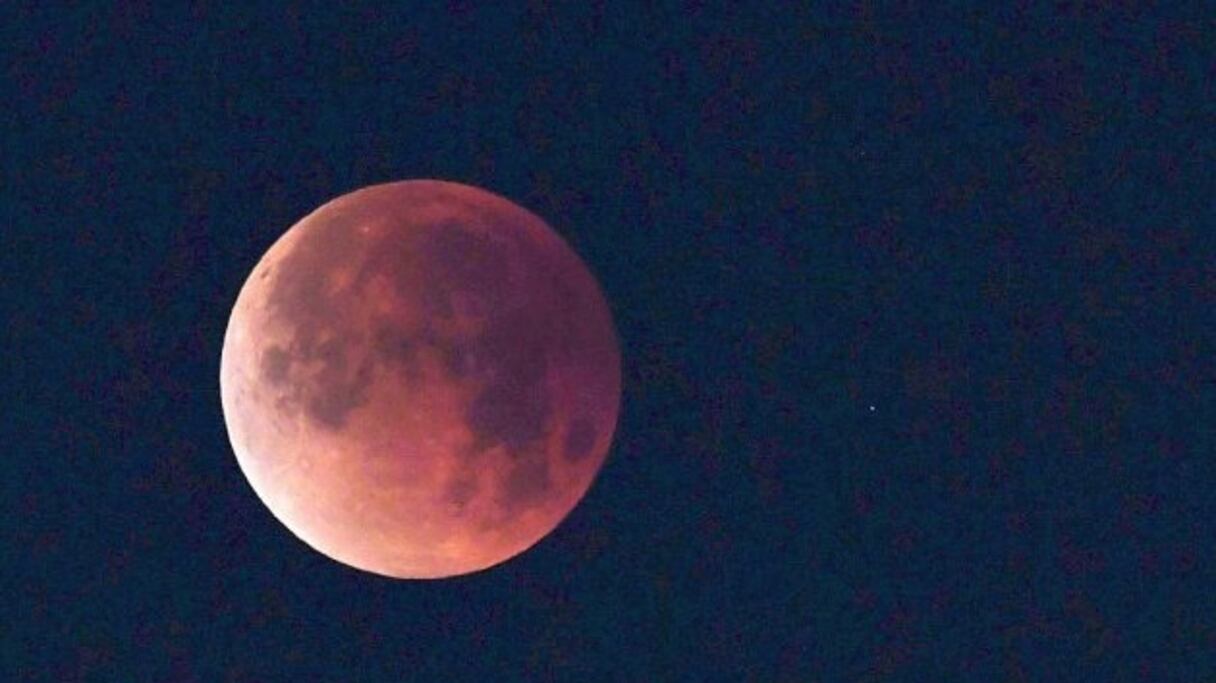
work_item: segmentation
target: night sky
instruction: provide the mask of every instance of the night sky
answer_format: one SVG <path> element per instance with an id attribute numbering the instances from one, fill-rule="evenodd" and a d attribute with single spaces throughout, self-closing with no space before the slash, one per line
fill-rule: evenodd
<path id="1" fill-rule="evenodd" d="M 381 3 L 378 10 L 245 2 L 172 10 L 173 3 L 4 3 L 0 16 L 0 244 L 8 401 L 4 422 L 4 617 L 0 627 L 0 681 L 1180 681 L 1216 681 L 1216 467 L 1213 308 L 1216 299 L 1216 24 L 1202 3 L 1126 2 L 660 3 Z M 368 184 L 418 177 L 451 179 L 497 192 L 543 216 L 589 264 L 611 303 L 623 349 L 623 408 L 612 453 L 587 497 L 554 533 L 522 556 L 486 572 L 439 582 L 395 581 L 349 568 L 312 551 L 272 517 L 247 484 L 229 445 L 219 398 L 219 358 L 229 311 L 255 262 L 288 227 L 327 200 Z"/>

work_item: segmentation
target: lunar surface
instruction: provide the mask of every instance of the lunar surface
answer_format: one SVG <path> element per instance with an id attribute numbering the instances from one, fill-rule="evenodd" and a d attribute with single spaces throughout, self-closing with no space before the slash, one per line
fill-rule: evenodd
<path id="1" fill-rule="evenodd" d="M 453 182 L 418 180 L 372 186 L 335 199 L 297 223 L 270 248 L 241 289 L 226 331 L 221 364 L 221 395 L 226 424 L 241 470 L 268 509 L 301 540 L 333 559 L 370 572 L 400 578 L 436 578 L 478 571 L 520 554 L 554 529 L 585 494 L 607 456 L 617 421 L 620 390 L 619 348 L 608 306 L 593 276 L 569 246 L 537 216 L 495 194 Z"/>

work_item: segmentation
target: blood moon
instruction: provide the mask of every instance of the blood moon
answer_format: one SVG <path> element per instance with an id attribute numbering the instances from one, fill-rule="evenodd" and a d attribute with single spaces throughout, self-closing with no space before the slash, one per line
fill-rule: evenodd
<path id="1" fill-rule="evenodd" d="M 605 459 L 617 423 L 621 359 L 609 308 L 593 276 L 571 248 L 537 216 L 497 195 L 458 183 L 416 179 L 367 187 L 328 202 L 293 226 L 265 254 L 241 289 L 226 331 L 221 363 L 221 397 L 228 432 L 240 466 L 258 496 L 284 525 L 313 548 L 347 565 L 395 578 L 437 578 L 481 570 L 519 554 L 553 530 L 585 494 Z"/>

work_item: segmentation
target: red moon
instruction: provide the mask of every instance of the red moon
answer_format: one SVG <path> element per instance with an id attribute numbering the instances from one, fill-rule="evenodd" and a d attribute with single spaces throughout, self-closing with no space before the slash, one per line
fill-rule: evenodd
<path id="1" fill-rule="evenodd" d="M 258 497 L 285 526 L 315 550 L 358 569 L 397 578 L 439 578 L 482 570 L 516 556 L 550 533 L 583 497 L 606 459 L 616 426 L 620 394 L 620 351 L 609 308 L 594 277 L 572 249 L 536 215 L 493 193 L 450 181 L 412 180 L 368 187 L 330 201 L 289 229 L 260 260 L 239 293 L 225 336 L 219 375 L 225 423 L 239 464 Z"/>

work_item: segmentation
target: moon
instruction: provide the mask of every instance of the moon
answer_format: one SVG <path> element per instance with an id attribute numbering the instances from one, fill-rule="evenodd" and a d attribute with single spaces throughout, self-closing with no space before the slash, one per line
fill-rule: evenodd
<path id="1" fill-rule="evenodd" d="M 609 452 L 619 414 L 620 347 L 606 299 L 588 267 L 541 218 L 498 195 L 471 186 L 438 180 L 410 180 L 372 186 L 335 198 L 298 222 L 270 247 L 241 288 L 229 320 L 222 351 L 220 381 L 224 419 L 239 466 L 259 498 L 288 529 L 316 551 L 361 570 L 396 578 L 441 578 L 483 570 L 520 554 L 554 530 L 587 492 Z"/>

